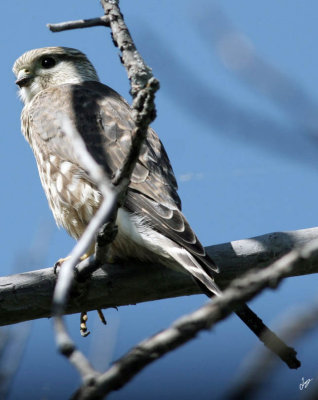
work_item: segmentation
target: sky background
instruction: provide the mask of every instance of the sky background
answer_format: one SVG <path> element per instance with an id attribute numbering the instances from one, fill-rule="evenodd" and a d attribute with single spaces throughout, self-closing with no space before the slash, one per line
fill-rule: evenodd
<path id="1" fill-rule="evenodd" d="M 139 50 L 162 84 L 156 100 L 158 116 L 153 125 L 165 145 L 178 180 L 184 213 L 205 246 L 272 232 L 293 230 L 317 226 L 318 130 L 318 27 L 317 23 L 318 5 L 316 1 L 287 0 L 260 2 L 249 0 L 233 0 L 213 1 L 121 0 L 121 10 Z M 74 241 L 56 227 L 41 186 L 32 152 L 19 131 L 21 107 L 11 69 L 16 58 L 29 49 L 59 45 L 77 48 L 86 53 L 95 66 L 102 81 L 116 90 L 130 102 L 128 81 L 107 29 L 101 27 L 53 34 L 46 27 L 47 23 L 100 16 L 103 12 L 98 1 L 45 1 L 1 0 L 0 8 L 2 18 L 0 41 L 2 60 L 0 64 L 2 133 L 0 139 L 1 209 L 2 275 L 51 266 L 70 251 Z M 262 346 L 236 317 L 232 316 L 209 332 L 201 333 L 198 338 L 151 365 L 123 389 L 109 396 L 111 400 L 134 399 L 201 399 L 222 398 L 249 352 Z M 86 340 L 79 336 L 79 315 L 66 317 L 72 337 L 94 364 L 102 370 L 141 340 L 166 327 L 179 316 L 194 310 L 207 301 L 203 295 L 189 297 L 165 300 L 105 311 L 108 326 L 99 325 L 96 313 L 89 313 L 89 327 L 92 332 Z M 8 399 L 67 399 L 80 383 L 76 373 L 63 357 L 57 354 L 50 320 L 44 319 L 10 328 L 9 333 L 13 339 L 23 332 L 30 333 L 19 369 Z M 289 278 L 275 291 L 266 291 L 251 302 L 252 308 L 272 327 L 277 326 L 284 315 L 302 307 L 306 309 L 316 296 L 317 276 Z M 302 377 L 315 379 L 318 367 L 317 331 L 295 345 L 303 365 L 298 371 L 290 371 L 281 363 L 267 384 L 266 390 L 256 398 L 303 398 L 299 388 Z"/>

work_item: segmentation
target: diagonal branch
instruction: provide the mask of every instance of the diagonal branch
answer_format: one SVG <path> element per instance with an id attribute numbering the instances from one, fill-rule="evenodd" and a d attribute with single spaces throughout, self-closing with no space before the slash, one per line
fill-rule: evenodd
<path id="1" fill-rule="evenodd" d="M 299 263 L 306 259 L 313 259 L 318 262 L 318 239 L 315 239 L 301 248 L 293 250 L 262 271 L 250 272 L 244 277 L 236 280 L 223 292 L 222 297 L 217 297 L 191 314 L 180 318 L 167 329 L 142 342 L 130 351 L 105 372 L 98 377 L 92 386 L 84 385 L 76 392 L 73 398 L 78 400 L 87 399 L 99 399 L 111 392 L 119 389 L 133 378 L 142 369 L 168 352 L 180 346 L 196 336 L 199 331 L 209 329 L 217 322 L 227 317 L 237 305 L 247 301 L 267 287 L 276 288 L 281 281 L 286 275 L 294 273 Z"/>
<path id="2" fill-rule="evenodd" d="M 54 325 L 56 333 L 56 339 L 59 350 L 75 365 L 84 382 L 92 377 L 92 368 L 82 353 L 78 351 L 66 330 L 62 316 L 65 308 L 74 275 L 74 268 L 80 257 L 89 247 L 104 222 L 104 226 L 97 237 L 96 244 L 96 262 L 101 261 L 107 253 L 109 245 L 115 238 L 117 232 L 115 224 L 119 207 L 124 204 L 125 198 L 131 175 L 139 155 L 142 144 L 146 136 L 149 125 L 155 117 L 154 96 L 159 87 L 159 83 L 152 75 L 151 70 L 144 62 L 137 50 L 120 12 L 117 1 L 106 1 L 101 2 L 106 14 L 104 20 L 108 20 L 112 33 L 114 44 L 120 48 L 122 55 L 122 61 L 126 69 L 131 85 L 131 93 L 133 97 L 133 118 L 136 126 L 132 134 L 132 142 L 128 155 L 124 161 L 122 169 L 117 172 L 113 182 L 116 190 L 111 190 L 105 173 L 91 154 L 89 154 L 81 137 L 66 121 L 60 121 L 67 136 L 71 137 L 76 154 L 91 176 L 103 196 L 103 201 L 101 206 L 90 222 L 84 233 L 72 251 L 69 258 L 63 265 L 56 286 L 53 299 Z M 68 30 L 72 25 L 68 22 Z"/>
<path id="3" fill-rule="evenodd" d="M 108 179 L 104 170 L 94 159 L 87 150 L 84 142 L 80 135 L 72 126 L 69 121 L 61 116 L 59 121 L 63 131 L 71 140 L 76 155 L 84 166 L 99 189 L 103 197 L 102 204 L 90 222 L 84 233 L 71 252 L 68 259 L 64 262 L 59 274 L 56 285 L 54 290 L 52 311 L 54 316 L 54 327 L 57 346 L 60 352 L 67 357 L 72 364 L 76 367 L 84 382 L 89 382 L 97 374 L 86 358 L 76 347 L 66 329 L 62 315 L 64 314 L 65 309 L 69 296 L 70 290 L 75 274 L 74 269 L 80 258 L 89 248 L 104 221 L 110 219 L 116 203 L 116 193 L 110 186 Z"/>
<path id="4" fill-rule="evenodd" d="M 118 0 L 100 0 L 104 9 L 107 23 L 111 26 L 114 43 L 122 52 L 122 61 L 127 71 L 131 84 L 131 93 L 133 97 L 133 116 L 136 127 L 132 133 L 132 144 L 128 155 L 121 169 L 116 174 L 113 180 L 113 184 L 117 188 L 113 201 L 107 202 L 105 209 L 108 209 L 108 217 L 105 225 L 98 235 L 96 249 L 95 268 L 107 252 L 110 242 L 114 239 L 116 234 L 115 223 L 118 209 L 124 202 L 127 188 L 129 184 L 132 171 L 138 158 L 140 149 L 147 132 L 148 126 L 155 116 L 154 95 L 159 86 L 158 82 L 152 76 L 151 71 L 145 64 L 137 51 L 118 7 Z M 103 382 L 102 378 L 108 374 L 101 376 L 96 375 L 85 358 L 76 348 L 67 334 L 61 315 L 64 310 L 67 296 L 72 280 L 72 268 L 79 258 L 81 248 L 88 247 L 89 243 L 81 240 L 72 252 L 72 256 L 63 275 L 68 279 L 59 279 L 56 291 L 55 311 L 57 315 L 55 322 L 58 344 L 61 352 L 68 357 L 71 363 L 74 359 L 74 364 L 82 376 L 85 386 L 88 378 L 90 388 L 101 387 L 101 385 L 96 386 L 93 382 Z M 106 220 L 105 215 L 99 215 L 98 223 L 92 220 L 89 228 L 94 225 L 96 229 L 90 231 L 90 237 L 95 235 L 101 223 Z M 223 318 L 231 312 L 227 307 L 236 308 L 236 299 L 225 306 Z M 142 358 L 141 363 L 139 359 L 135 365 L 137 373 L 139 364 L 143 367 L 148 364 Z M 174 348 L 181 345 L 177 342 L 167 347 Z M 64 296 L 57 297 L 61 291 L 61 286 L 64 290 Z M 195 335 L 197 331 L 182 341 L 182 343 Z M 78 23 L 73 23 L 73 28 L 82 25 Z M 95 23 L 90 21 L 86 26 L 91 26 Z M 222 303 L 219 307 L 219 314 L 222 309 Z M 203 327 L 197 329 L 203 329 L 206 325 L 206 320 Z M 68 30 L 72 24 L 68 23 Z M 262 290 L 261 286 L 256 290 Z M 266 282 L 265 286 L 270 284 Z"/>
<path id="5" fill-rule="evenodd" d="M 118 6 L 118 1 L 114 0 L 101 0 L 101 4 L 108 19 L 112 34 L 114 45 L 120 49 L 121 53 L 121 60 L 127 72 L 128 77 L 131 83 L 131 94 L 133 98 L 132 109 L 132 114 L 135 124 L 135 128 L 132 133 L 132 139 L 130 148 L 121 168 L 116 173 L 112 181 L 115 186 L 120 188 L 119 195 L 117 201 L 117 206 L 105 227 L 100 233 L 97 239 L 96 254 L 96 258 L 99 262 L 107 254 L 108 246 L 114 238 L 115 223 L 117 215 L 117 210 L 124 204 L 127 190 L 133 170 L 138 159 L 141 147 L 146 137 L 149 125 L 155 118 L 156 114 L 154 100 L 156 91 L 159 89 L 159 82 L 153 76 L 151 70 L 146 64 L 137 50 Z"/>
<path id="6" fill-rule="evenodd" d="M 110 218 L 116 201 L 116 194 L 112 187 L 104 170 L 94 159 L 87 150 L 84 142 L 80 135 L 69 122 L 61 117 L 60 124 L 63 130 L 71 140 L 75 152 L 78 160 L 85 166 L 91 177 L 98 187 L 104 199 L 99 209 L 90 222 L 87 228 L 81 238 L 76 244 L 69 257 L 63 264 L 63 268 L 61 268 L 54 293 L 53 304 L 53 309 L 54 313 L 60 315 L 63 313 L 72 281 L 74 276 L 74 269 L 79 259 L 89 248 L 95 237 L 96 233 L 104 221 Z"/>

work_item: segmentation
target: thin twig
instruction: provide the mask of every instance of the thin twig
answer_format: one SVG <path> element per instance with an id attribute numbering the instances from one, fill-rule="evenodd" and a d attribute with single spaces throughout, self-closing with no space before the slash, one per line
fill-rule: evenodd
<path id="1" fill-rule="evenodd" d="M 317 257 L 318 249 L 318 238 L 299 249 L 295 249 L 275 262 L 264 270 L 256 272 L 250 272 L 244 277 L 236 280 L 223 292 L 222 296 L 214 299 L 193 313 L 178 320 L 169 328 L 142 342 L 130 351 L 113 365 L 108 371 L 98 377 L 92 386 L 83 385 L 75 394 L 73 398 L 79 400 L 101 398 L 112 391 L 119 389 L 149 364 L 173 349 L 175 349 L 196 336 L 199 331 L 209 329 L 217 322 L 228 316 L 237 305 L 247 301 L 267 287 L 277 287 L 285 275 L 292 274 L 302 260 Z"/>
<path id="2" fill-rule="evenodd" d="M 87 251 L 100 227 L 104 223 L 104 228 L 97 237 L 96 260 L 99 261 L 107 254 L 108 246 L 115 237 L 117 232 L 115 225 L 118 209 L 125 201 L 126 191 L 130 181 L 130 177 L 137 161 L 142 144 L 146 136 L 149 124 L 155 117 L 154 95 L 159 86 L 158 81 L 153 78 L 150 68 L 146 65 L 137 51 L 118 7 L 118 2 L 113 0 L 102 2 L 105 12 L 105 20 L 110 21 L 110 25 L 114 42 L 121 50 L 123 63 L 127 70 L 128 76 L 131 82 L 131 93 L 133 97 L 133 117 L 136 127 L 132 133 L 132 142 L 130 150 L 121 170 L 117 172 L 115 182 L 116 190 L 111 190 L 106 174 L 101 166 L 96 163 L 93 157 L 89 154 L 81 137 L 67 121 L 61 121 L 63 128 L 67 135 L 71 136 L 76 154 L 89 173 L 103 196 L 103 202 L 82 236 L 72 251 L 68 260 L 63 264 L 54 293 L 53 310 L 55 317 L 54 323 L 58 348 L 74 365 L 80 373 L 85 382 L 90 376 L 90 368 L 83 369 L 79 361 L 89 364 L 84 355 L 77 350 L 66 330 L 62 317 L 74 275 L 74 268 L 80 257 Z M 72 25 L 76 28 L 85 24 L 68 23 L 63 26 L 70 30 Z"/>
<path id="3" fill-rule="evenodd" d="M 104 10 L 105 14 L 109 19 L 113 37 L 114 44 L 121 50 L 121 60 L 127 71 L 129 80 L 131 81 L 131 93 L 133 97 L 137 96 L 140 90 L 147 87 L 149 80 L 153 78 L 151 70 L 145 63 L 136 48 L 119 8 L 117 0 L 101 0 L 101 4 Z"/>
<path id="4" fill-rule="evenodd" d="M 65 326 L 62 315 L 64 313 L 74 275 L 74 269 L 80 258 L 89 248 L 95 237 L 98 230 L 111 214 L 116 202 L 116 195 L 115 191 L 111 189 L 107 176 L 104 170 L 94 159 L 87 150 L 84 142 L 79 133 L 74 129 L 70 123 L 61 116 L 60 124 L 66 135 L 70 137 L 73 144 L 73 148 L 78 158 L 85 167 L 92 179 L 97 185 L 103 197 L 102 203 L 81 237 L 71 252 L 68 259 L 64 262 L 59 274 L 54 292 L 52 310 L 54 317 L 54 325 L 56 336 L 56 341 L 59 351 L 68 358 L 70 362 L 74 365 L 80 374 L 84 382 L 90 382 L 95 377 L 96 373 L 86 358 L 76 347 L 68 333 Z"/>
<path id="5" fill-rule="evenodd" d="M 87 359 L 76 347 L 67 332 L 64 322 L 63 318 L 60 316 L 56 316 L 54 319 L 54 324 L 55 332 L 57 333 L 56 338 L 58 348 L 61 353 L 66 356 L 71 363 L 72 363 L 79 373 L 83 381 L 86 384 L 90 385 L 97 376 L 100 375 L 91 365 Z"/>
<path id="6" fill-rule="evenodd" d="M 135 128 L 132 132 L 132 140 L 128 155 L 126 157 L 121 168 L 116 173 L 112 183 L 119 188 L 119 195 L 117 201 L 117 206 L 105 227 L 98 235 L 96 243 L 96 259 L 99 263 L 107 253 L 108 247 L 116 235 L 115 228 L 115 223 L 117 215 L 117 211 L 125 202 L 127 188 L 130 182 L 130 178 L 138 158 L 141 147 L 146 137 L 149 125 L 155 118 L 156 114 L 154 100 L 156 91 L 159 89 L 159 82 L 153 76 L 151 70 L 146 64 L 137 50 L 133 40 L 125 23 L 116 0 L 102 0 L 101 4 L 104 9 L 105 15 L 108 19 L 112 34 L 112 38 L 115 46 L 119 48 L 121 52 L 121 60 L 126 70 L 131 84 L 131 88 L 130 92 L 133 98 L 132 109 L 132 114 L 135 124 Z"/>
<path id="7" fill-rule="evenodd" d="M 69 122 L 61 117 L 61 125 L 64 132 L 70 137 L 73 144 L 73 148 L 77 157 L 86 168 L 94 182 L 96 183 L 103 197 L 103 201 L 100 207 L 90 222 L 82 236 L 75 246 L 68 258 L 63 264 L 63 268 L 61 268 L 54 293 L 53 304 L 53 312 L 57 315 L 63 314 L 69 291 L 74 275 L 74 269 L 80 258 L 89 248 L 95 237 L 97 231 L 105 221 L 110 216 L 116 202 L 116 195 L 110 184 L 107 176 L 104 170 L 94 159 L 87 150 L 84 142 L 80 135 Z"/>
<path id="8" fill-rule="evenodd" d="M 46 26 L 53 32 L 61 32 L 61 31 L 77 29 L 84 28 L 99 26 L 104 26 L 108 27 L 109 25 L 109 20 L 107 16 L 103 16 L 98 18 L 86 19 L 78 20 L 74 21 L 70 21 L 53 24 L 50 23 Z"/>

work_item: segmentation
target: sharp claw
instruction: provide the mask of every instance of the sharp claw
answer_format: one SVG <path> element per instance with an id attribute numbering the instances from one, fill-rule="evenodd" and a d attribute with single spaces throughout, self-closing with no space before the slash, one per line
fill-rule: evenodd
<path id="1" fill-rule="evenodd" d="M 105 318 L 101 309 L 97 309 L 97 312 L 102 323 L 105 325 L 107 324 L 107 322 Z"/>
<path id="2" fill-rule="evenodd" d="M 64 258 L 61 258 L 55 263 L 53 269 L 54 267 L 54 273 L 56 276 L 58 272 L 58 268 L 60 268 L 65 261 L 71 257 L 69 256 L 68 256 Z M 82 261 L 86 259 L 87 258 L 89 258 L 92 253 L 91 252 L 87 252 L 80 257 L 80 261 Z"/>
<path id="3" fill-rule="evenodd" d="M 55 263 L 53 269 L 54 267 L 54 274 L 57 275 L 58 269 L 59 268 L 60 268 L 65 261 L 70 257 L 68 256 L 64 258 L 61 258 Z"/>
<path id="4" fill-rule="evenodd" d="M 58 261 L 54 264 L 53 271 L 55 275 L 58 275 L 58 270 L 61 266 L 60 262 Z"/>
<path id="5" fill-rule="evenodd" d="M 86 311 L 81 313 L 80 318 L 80 332 L 82 337 L 87 337 L 90 333 L 90 332 L 87 328 L 87 322 L 88 318 L 87 313 Z M 60 258 L 54 265 L 53 270 L 54 270 L 54 274 L 57 275 L 59 267 L 60 269 L 62 265 L 69 257 L 69 256 L 64 258 Z M 103 324 L 106 326 L 107 322 L 103 314 L 101 309 L 98 309 L 97 311 L 100 319 Z M 85 253 L 84 255 L 80 257 L 81 262 L 82 261 L 91 256 L 90 255 L 89 253 Z"/>

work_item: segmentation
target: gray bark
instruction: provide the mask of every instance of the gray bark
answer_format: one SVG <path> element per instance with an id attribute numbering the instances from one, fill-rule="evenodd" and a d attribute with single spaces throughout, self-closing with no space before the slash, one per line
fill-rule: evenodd
<path id="1" fill-rule="evenodd" d="M 95 272 L 86 283 L 74 283 L 66 313 L 76 313 L 84 310 L 88 311 L 93 309 L 113 307 L 166 298 L 200 293 L 200 290 L 188 275 L 174 271 L 159 265 L 148 265 L 130 261 L 120 264 L 107 265 Z M 272 233 L 252 238 L 206 247 L 207 251 L 220 268 L 220 272 L 216 279 L 217 284 L 224 288 L 235 278 L 254 268 L 261 269 L 267 266 L 295 247 L 301 246 L 318 237 L 318 228 L 312 228 L 297 231 Z M 0 325 L 6 325 L 33 319 L 51 316 L 52 299 L 56 278 L 52 267 L 40 270 L 22 273 L 0 278 Z M 295 275 L 304 275 L 318 272 L 318 264 L 309 259 L 305 259 L 299 266 Z"/>

